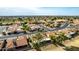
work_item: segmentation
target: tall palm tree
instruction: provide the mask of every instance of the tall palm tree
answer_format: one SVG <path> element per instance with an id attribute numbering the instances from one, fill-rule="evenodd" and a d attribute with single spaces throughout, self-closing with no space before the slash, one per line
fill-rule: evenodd
<path id="1" fill-rule="evenodd" d="M 50 38 L 52 43 L 57 46 L 57 37 L 53 35 L 51 35 Z"/>
<path id="2" fill-rule="evenodd" d="M 30 29 L 30 28 L 27 24 L 23 24 L 21 29 L 23 29 L 25 31 L 29 31 Z"/>
<path id="3" fill-rule="evenodd" d="M 41 33 L 37 33 L 36 35 L 32 37 L 31 41 L 32 45 L 32 47 L 38 51 L 41 51 L 40 46 L 40 42 L 43 38 L 42 34 Z"/>

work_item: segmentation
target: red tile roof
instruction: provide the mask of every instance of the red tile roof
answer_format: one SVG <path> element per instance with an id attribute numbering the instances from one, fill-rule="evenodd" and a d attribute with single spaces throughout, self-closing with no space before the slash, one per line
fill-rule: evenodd
<path id="1" fill-rule="evenodd" d="M 6 48 L 13 48 L 14 47 L 13 40 L 12 39 L 8 39 L 7 41 Z"/>
<path id="2" fill-rule="evenodd" d="M 0 50 L 2 48 L 3 42 L 4 41 L 0 41 Z"/>
<path id="3" fill-rule="evenodd" d="M 16 41 L 17 46 L 21 46 L 26 45 L 28 44 L 26 36 L 19 36 Z"/>

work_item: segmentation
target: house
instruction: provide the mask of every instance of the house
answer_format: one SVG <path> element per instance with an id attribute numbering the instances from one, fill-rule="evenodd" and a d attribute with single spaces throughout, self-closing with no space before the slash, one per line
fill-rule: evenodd
<path id="1" fill-rule="evenodd" d="M 50 35 L 55 35 L 55 32 L 47 32 L 44 34 L 48 37 L 50 37 Z"/>
<path id="2" fill-rule="evenodd" d="M 4 41 L 0 40 L 0 51 L 2 49 Z"/>
<path id="3" fill-rule="evenodd" d="M 75 37 L 73 36 L 77 33 L 75 32 L 71 32 L 66 35 L 69 39 L 70 38 Z"/>
<path id="4" fill-rule="evenodd" d="M 16 41 L 17 48 L 18 47 L 28 45 L 27 38 L 26 36 L 19 36 Z"/>
<path id="5" fill-rule="evenodd" d="M 41 40 L 41 42 L 48 41 L 52 40 L 49 38 L 45 38 Z"/>
<path id="6" fill-rule="evenodd" d="M 13 32 L 17 30 L 18 26 L 17 24 L 14 24 L 9 26 L 7 31 L 9 32 Z"/>
<path id="7" fill-rule="evenodd" d="M 7 40 L 6 49 L 8 49 L 14 48 L 14 46 L 13 39 L 7 39 L 6 42 Z"/>
<path id="8" fill-rule="evenodd" d="M 33 32 L 31 31 L 35 31 L 41 29 L 42 29 L 42 27 L 38 25 L 33 24 L 29 24 L 29 25 L 31 29 L 30 31 Z"/>
<path id="9" fill-rule="evenodd" d="M 6 32 L 8 27 L 9 26 L 0 26 L 0 37 L 2 33 L 2 32 Z"/>

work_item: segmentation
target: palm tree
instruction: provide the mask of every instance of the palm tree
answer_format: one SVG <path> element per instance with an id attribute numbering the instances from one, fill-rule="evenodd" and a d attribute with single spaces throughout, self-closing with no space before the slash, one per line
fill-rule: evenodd
<path id="1" fill-rule="evenodd" d="M 65 33 L 60 33 L 57 37 L 53 35 L 50 36 L 50 38 L 53 44 L 57 45 L 55 46 L 59 45 L 64 46 L 63 44 L 63 40 L 64 41 L 68 39 L 64 34 Z"/>
<path id="2" fill-rule="evenodd" d="M 60 32 L 57 38 L 57 41 L 60 46 L 66 46 L 62 44 L 64 43 L 63 42 L 66 40 L 68 40 L 68 39 L 65 35 L 64 33 Z"/>
<path id="3" fill-rule="evenodd" d="M 63 41 L 67 40 L 69 38 L 67 37 L 66 37 L 64 33 L 61 32 L 59 35 L 59 38 Z"/>
<path id="4" fill-rule="evenodd" d="M 31 29 L 27 24 L 23 24 L 21 29 L 25 31 L 29 31 Z"/>
<path id="5" fill-rule="evenodd" d="M 51 35 L 50 38 L 52 43 L 57 46 L 57 37 L 53 35 Z"/>
<path id="6" fill-rule="evenodd" d="M 73 19 L 71 19 L 68 21 L 72 24 L 73 23 Z"/>
<path id="7" fill-rule="evenodd" d="M 42 34 L 41 33 L 37 33 L 36 35 L 32 37 L 31 41 L 32 45 L 32 47 L 38 51 L 41 51 L 40 46 L 40 42 L 43 38 Z"/>

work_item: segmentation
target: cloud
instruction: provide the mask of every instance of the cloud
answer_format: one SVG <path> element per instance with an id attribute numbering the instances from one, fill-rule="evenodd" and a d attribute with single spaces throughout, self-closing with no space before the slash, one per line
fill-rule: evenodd
<path id="1" fill-rule="evenodd" d="M 0 9 L 0 16 L 8 16 L 6 15 L 12 16 L 13 15 L 14 16 L 19 15 L 17 16 L 22 15 L 20 16 L 25 15 L 79 15 L 79 8 L 77 7 L 78 8 L 74 7 L 73 8 L 67 7 L 69 8 L 65 7 L 64 8 L 62 7 L 8 7 L 4 8 L 5 7 L 1 8 Z"/>

